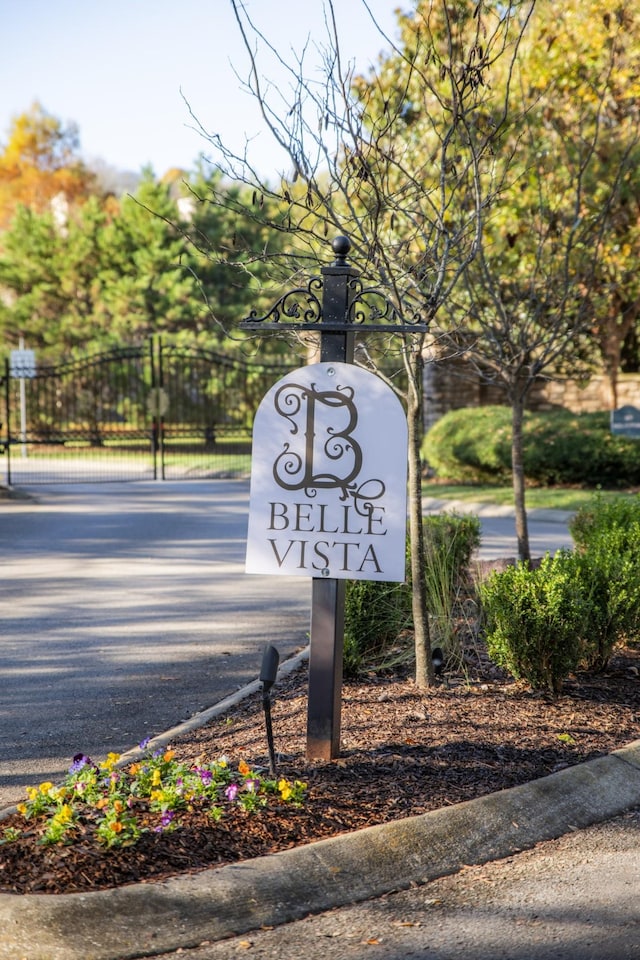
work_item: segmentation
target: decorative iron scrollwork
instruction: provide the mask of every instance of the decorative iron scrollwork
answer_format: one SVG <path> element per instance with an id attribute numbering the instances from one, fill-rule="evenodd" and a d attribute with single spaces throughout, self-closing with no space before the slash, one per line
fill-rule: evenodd
<path id="1" fill-rule="evenodd" d="M 427 324 L 419 313 L 414 313 L 410 317 L 404 316 L 379 288 L 365 286 L 359 278 L 352 279 L 349 284 L 354 294 L 343 322 L 327 321 L 323 315 L 322 304 L 319 296 L 323 289 L 323 278 L 315 277 L 310 280 L 307 288 L 296 288 L 284 293 L 264 316 L 258 317 L 255 309 L 239 325 L 245 329 L 272 331 L 283 330 L 307 330 L 314 329 L 326 331 L 358 330 L 357 332 L 379 333 L 392 332 L 408 333 L 423 332 L 427 330 Z"/>
<path id="2" fill-rule="evenodd" d="M 360 328 L 382 330 L 392 329 L 397 330 L 426 330 L 427 325 L 421 315 L 417 312 L 409 317 L 402 316 L 397 308 L 384 294 L 380 289 L 373 287 L 365 287 L 360 278 L 354 278 L 349 285 L 354 294 L 349 307 L 348 322 Z"/>
<path id="3" fill-rule="evenodd" d="M 408 317 L 378 289 L 372 286 L 365 286 L 346 259 L 351 245 L 347 237 L 335 237 L 331 244 L 336 258 L 331 267 L 323 268 L 324 277 L 312 277 L 306 288 L 296 288 L 285 293 L 264 316 L 258 317 L 254 309 L 240 324 L 241 328 L 265 331 L 300 330 L 319 330 L 323 332 L 383 332 L 414 333 L 427 331 L 427 324 L 419 313 L 415 313 Z M 349 288 L 349 296 L 344 298 L 345 286 L 337 295 L 336 281 L 346 276 Z"/>
<path id="4" fill-rule="evenodd" d="M 323 283 L 321 278 L 315 277 L 309 281 L 307 288 L 295 288 L 284 294 L 264 316 L 258 318 L 256 310 L 251 311 L 248 317 L 241 322 L 242 327 L 253 328 L 294 327 L 303 329 L 319 323 L 322 317 L 322 307 L 319 297 L 315 291 L 319 294 L 322 289 Z"/>

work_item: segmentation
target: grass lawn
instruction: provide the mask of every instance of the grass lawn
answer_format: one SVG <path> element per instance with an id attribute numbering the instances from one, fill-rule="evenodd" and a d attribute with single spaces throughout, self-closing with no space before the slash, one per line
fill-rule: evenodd
<path id="1" fill-rule="evenodd" d="M 469 485 L 462 485 L 425 482 L 423 486 L 423 496 L 435 498 L 508 505 L 513 503 L 513 492 L 511 486 Z M 597 491 L 563 487 L 533 488 L 526 489 L 526 509 L 555 509 L 575 511 L 592 499 Z M 604 499 L 609 500 L 614 498 L 634 495 L 637 491 L 600 491 Z"/>

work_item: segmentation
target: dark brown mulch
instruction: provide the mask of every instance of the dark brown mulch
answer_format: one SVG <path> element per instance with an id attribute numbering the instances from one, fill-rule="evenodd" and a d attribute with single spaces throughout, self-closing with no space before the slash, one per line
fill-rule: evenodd
<path id="1" fill-rule="evenodd" d="M 273 690 L 273 729 L 279 757 L 278 774 L 308 783 L 308 798 L 302 810 L 276 803 L 254 816 L 236 810 L 215 825 L 202 815 L 184 814 L 180 830 L 163 834 L 147 833 L 134 847 L 106 852 L 88 835 L 68 846 L 39 847 L 35 833 L 0 847 L 0 892 L 59 893 L 93 890 L 152 880 L 263 855 L 359 828 L 417 814 L 517 785 L 609 752 L 640 737 L 640 650 L 624 649 L 613 658 L 605 675 L 579 675 L 568 680 L 562 697 L 554 701 L 502 676 L 482 655 L 466 665 L 467 675 L 453 674 L 432 690 L 420 693 L 407 675 L 372 675 L 343 687 L 342 754 L 332 763 L 306 761 L 306 670 L 280 681 Z M 175 744 L 178 760 L 224 756 L 267 767 L 268 761 L 264 721 L 259 695 Z M 14 817 L 1 823 L 0 830 L 10 825 L 25 826 Z"/>

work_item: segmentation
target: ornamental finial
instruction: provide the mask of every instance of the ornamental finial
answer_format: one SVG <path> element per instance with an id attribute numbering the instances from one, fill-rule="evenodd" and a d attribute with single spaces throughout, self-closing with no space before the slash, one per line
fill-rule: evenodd
<path id="1" fill-rule="evenodd" d="M 348 254 L 351 248 L 350 240 L 345 236 L 337 236 L 332 241 L 332 249 L 337 258 L 332 266 L 345 266 Z"/>

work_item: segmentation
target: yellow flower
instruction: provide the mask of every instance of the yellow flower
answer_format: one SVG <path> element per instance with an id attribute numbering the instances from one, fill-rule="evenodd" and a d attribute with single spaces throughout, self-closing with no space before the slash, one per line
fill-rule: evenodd
<path id="1" fill-rule="evenodd" d="M 150 796 L 150 800 L 153 802 L 161 802 L 164 797 L 164 792 L 161 788 L 160 790 L 155 790 L 151 791 Z"/>
<path id="2" fill-rule="evenodd" d="M 153 772 L 152 779 L 152 786 L 158 786 L 161 782 L 161 775 L 160 770 L 156 768 Z"/>
<path id="3" fill-rule="evenodd" d="M 71 806 L 65 803 L 61 808 L 56 815 L 57 821 L 62 824 L 67 823 L 71 821 L 73 816 L 73 810 Z"/>
<path id="4" fill-rule="evenodd" d="M 48 781 L 44 781 L 39 786 L 39 792 L 43 795 L 48 795 L 49 791 L 54 788 L 54 784 Z"/>
<path id="5" fill-rule="evenodd" d="M 105 761 L 100 764 L 101 769 L 104 769 L 108 771 L 111 771 L 120 758 L 120 754 L 112 752 L 109 752 Z"/>
<path id="6" fill-rule="evenodd" d="M 17 805 L 17 810 L 20 815 L 25 816 L 28 810 L 27 804 L 25 803 L 21 803 Z"/>
<path id="7" fill-rule="evenodd" d="M 27 795 L 29 800 L 31 801 L 35 800 L 38 795 L 38 789 L 30 786 L 26 788 Z"/>
<path id="8" fill-rule="evenodd" d="M 290 783 L 286 779 L 281 779 L 278 783 L 278 789 L 283 800 L 287 800 L 291 797 L 292 793 L 292 788 Z"/>

